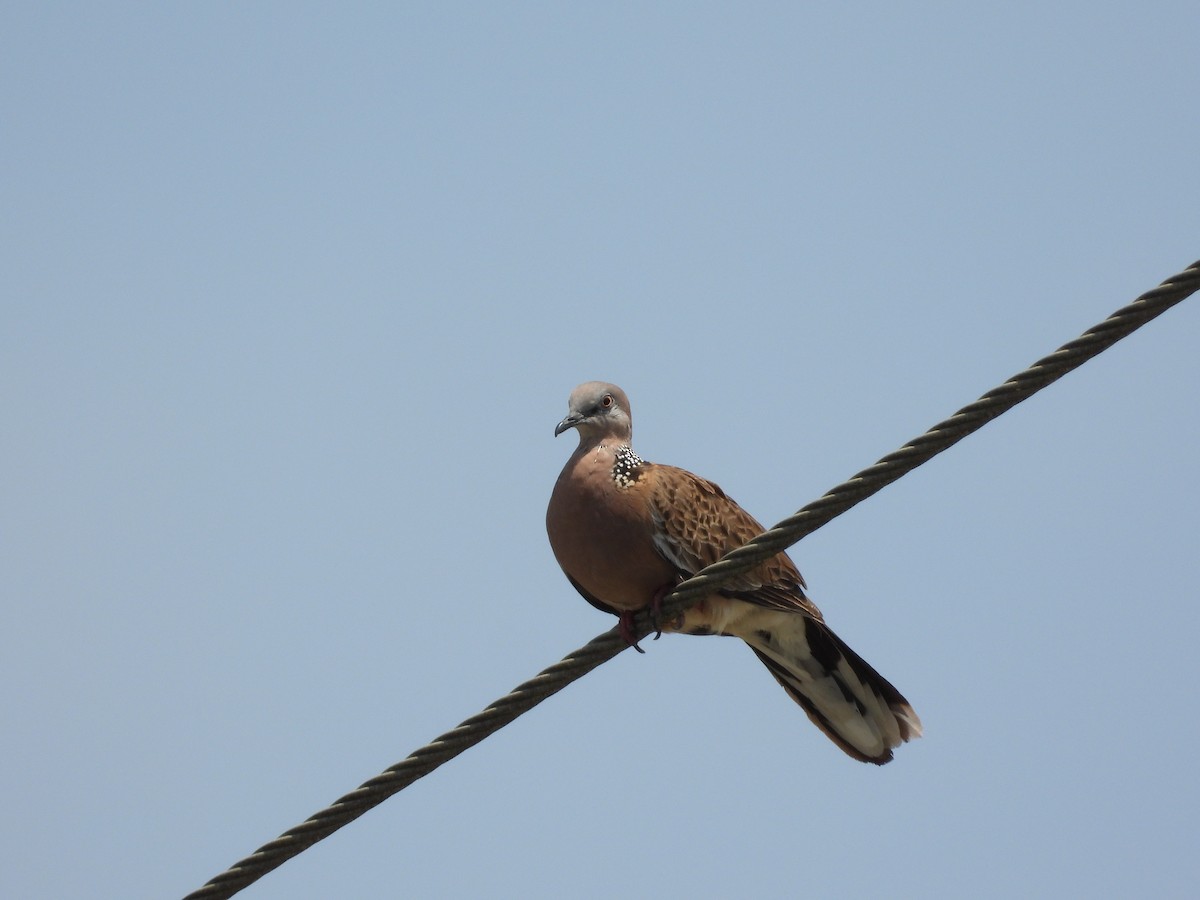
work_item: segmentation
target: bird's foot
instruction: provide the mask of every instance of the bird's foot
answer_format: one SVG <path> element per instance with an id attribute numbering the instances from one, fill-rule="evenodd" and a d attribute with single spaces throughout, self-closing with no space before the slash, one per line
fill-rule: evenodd
<path id="1" fill-rule="evenodd" d="M 635 613 L 632 611 L 626 610 L 619 613 L 618 632 L 628 645 L 632 647 L 639 653 L 646 653 L 639 645 L 633 625 Z"/>
<path id="2" fill-rule="evenodd" d="M 645 608 L 654 630 L 654 640 L 659 640 L 665 627 L 662 618 L 662 604 L 664 599 L 674 588 L 676 584 L 672 583 L 663 586 L 656 590 L 650 602 Z M 634 622 L 637 612 L 626 610 L 619 613 L 618 631 L 621 637 L 631 646 L 640 653 L 645 652 L 639 645 L 634 626 Z M 673 623 L 665 623 L 668 627 L 677 627 L 682 621 L 682 615 Z"/>
<path id="3" fill-rule="evenodd" d="M 658 640 L 663 633 L 662 604 L 665 597 L 673 591 L 675 583 L 661 586 L 655 593 L 648 607 L 651 623 L 655 629 L 654 640 Z M 669 627 L 673 623 L 667 623 Z"/>

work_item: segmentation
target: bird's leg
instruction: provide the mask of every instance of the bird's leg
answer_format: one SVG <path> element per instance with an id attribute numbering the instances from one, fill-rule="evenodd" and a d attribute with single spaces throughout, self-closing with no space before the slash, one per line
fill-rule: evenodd
<path id="1" fill-rule="evenodd" d="M 663 599 L 672 592 L 678 581 L 663 585 L 656 590 L 650 602 L 644 609 L 648 612 L 651 623 L 655 631 L 653 640 L 658 640 L 663 632 L 663 624 L 661 620 Z M 639 645 L 635 637 L 634 620 L 636 615 L 636 611 L 624 610 L 619 613 L 618 631 L 620 635 L 627 643 L 640 653 L 645 652 Z"/>
<path id="2" fill-rule="evenodd" d="M 645 651 L 640 647 L 636 638 L 633 624 L 635 615 L 635 611 L 627 610 L 622 610 L 619 614 L 618 631 L 620 636 L 639 653 L 645 653 Z"/>
<path id="3" fill-rule="evenodd" d="M 661 636 L 663 631 L 662 614 L 662 604 L 663 600 L 674 588 L 678 581 L 666 584 L 657 589 L 648 607 L 649 612 L 655 631 L 654 640 L 658 640 Z"/>

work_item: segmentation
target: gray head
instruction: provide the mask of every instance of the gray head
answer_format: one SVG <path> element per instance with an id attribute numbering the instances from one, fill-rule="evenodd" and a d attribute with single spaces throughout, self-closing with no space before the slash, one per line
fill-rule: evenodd
<path id="1" fill-rule="evenodd" d="M 631 440 L 632 428 L 630 405 L 626 394 L 614 384 L 601 382 L 586 382 L 573 389 L 568 402 L 569 414 L 555 426 L 555 437 L 572 428 L 579 430 L 581 443 L 612 437 L 626 444 Z"/>

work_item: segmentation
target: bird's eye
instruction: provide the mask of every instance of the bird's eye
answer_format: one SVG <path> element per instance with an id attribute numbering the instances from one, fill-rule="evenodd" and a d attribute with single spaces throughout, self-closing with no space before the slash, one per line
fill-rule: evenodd
<path id="1" fill-rule="evenodd" d="M 606 409 L 612 407 L 614 403 L 614 399 L 611 394 L 605 394 L 601 401 L 601 406 Z"/>

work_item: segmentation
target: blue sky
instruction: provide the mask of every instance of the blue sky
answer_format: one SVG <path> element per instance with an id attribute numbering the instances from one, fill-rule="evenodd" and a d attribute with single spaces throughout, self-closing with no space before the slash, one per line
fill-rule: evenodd
<path id="1" fill-rule="evenodd" d="M 1200 257 L 1196 4 L 610 4 L 262 5 L 11 5 L 0 37 L 2 398 L 0 495 L 1 895 L 178 897 L 611 625 L 562 579 L 542 532 L 545 503 L 573 439 L 551 437 L 576 382 L 611 379 L 631 394 L 639 453 L 711 477 L 763 522 L 775 522 Z M 908 695 L 927 730 L 882 770 L 849 761 L 820 734 L 737 642 L 672 636 L 617 659 L 245 891 L 244 897 L 827 897 L 1196 896 L 1197 670 L 1199 301 L 1193 299 L 792 549 L 832 627 Z"/>

